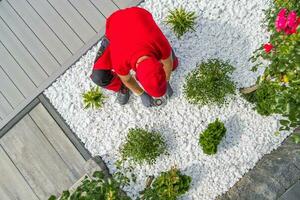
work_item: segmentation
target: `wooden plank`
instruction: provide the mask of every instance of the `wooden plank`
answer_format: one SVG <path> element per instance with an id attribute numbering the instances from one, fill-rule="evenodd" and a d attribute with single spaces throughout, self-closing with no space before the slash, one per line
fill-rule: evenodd
<path id="1" fill-rule="evenodd" d="M 16 124 L 10 131 L 1 138 L 0 143 L 11 159 L 22 174 L 37 196 L 41 199 L 47 199 L 52 194 L 58 194 L 62 191 L 70 187 L 77 179 L 70 170 L 55 150 L 43 135 L 30 116 L 26 115 L 23 119 Z"/>
<path id="2" fill-rule="evenodd" d="M 14 110 L 9 116 L 0 123 L 0 128 L 1 129 L 11 120 L 21 111 L 32 101 L 48 87 L 52 83 L 62 74 L 72 65 L 81 58 L 81 56 L 87 52 L 93 46 L 98 42 L 104 34 L 105 31 L 103 27 L 88 43 L 87 43 L 77 52 L 64 63 L 62 67 L 57 70 L 35 91 L 35 93 L 28 97 L 16 108 Z M 0 129 L 0 133 L 1 133 L 1 131 Z"/>
<path id="3" fill-rule="evenodd" d="M 65 162 L 71 170 L 74 175 L 79 178 L 85 173 L 84 171 L 85 161 L 84 159 L 70 141 L 55 121 L 43 106 L 42 104 L 38 104 L 29 114 L 41 130 L 45 136 L 60 155 Z"/>
<path id="4" fill-rule="evenodd" d="M 136 6 L 142 1 L 140 0 L 113 0 L 117 5 L 118 7 L 122 9 L 125 8 L 129 7 Z"/>
<path id="5" fill-rule="evenodd" d="M 94 31 L 92 27 L 70 3 L 66 0 L 48 0 L 48 1 L 55 9 L 59 14 L 72 28 L 79 36 L 84 42 L 87 42 L 95 35 L 96 31 Z"/>
<path id="6" fill-rule="evenodd" d="M 2 18 L 14 33 L 24 45 L 32 55 L 44 69 L 47 73 L 49 75 L 51 75 L 60 65 L 59 63 L 46 47 L 43 44 L 35 34 L 31 30 L 22 19 L 5 0 L 0 5 L 0 18 Z"/>
<path id="7" fill-rule="evenodd" d="M 91 25 L 97 32 L 101 29 L 100 28 L 105 26 L 106 21 L 104 15 L 99 11 L 97 9 L 90 1 L 74 0 L 68 0 L 81 14 Z"/>
<path id="8" fill-rule="evenodd" d="M 5 153 L 2 147 L 0 145 L 0 178 L 1 176 L 0 183 L 0 199 L 4 200 L 8 200 L 23 199 L 38 200 L 37 196 L 34 193 L 30 187 L 22 176 L 18 170 L 14 165 L 9 158 Z"/>
<path id="9" fill-rule="evenodd" d="M 47 23 L 60 39 L 72 53 L 73 54 L 82 47 L 84 43 L 83 42 L 62 18 L 48 2 L 49 1 L 42 0 L 44 1 L 38 0 L 28 0 L 27 2 L 31 5 L 43 20 Z"/>
<path id="10" fill-rule="evenodd" d="M 36 88 L 36 87 L 33 82 L 32 82 L 28 76 L 10 54 L 3 45 L 0 40 L 0 64 L 4 70 L 22 93 L 26 96 L 28 96 L 32 94 Z"/>
<path id="11" fill-rule="evenodd" d="M 11 105 L 9 103 L 4 96 L 0 90 L 0 115 L 1 119 L 2 119 L 6 118 L 7 115 L 13 111 L 13 109 Z"/>
<path id="12" fill-rule="evenodd" d="M 0 21 L 0 39 L 2 42 L 17 61 L 32 80 L 37 86 L 41 84 L 48 76 L 43 69 L 34 59 L 30 54 L 24 47 L 20 41 L 14 35 L 11 31 L 2 20 L 1 18 Z"/>
<path id="13" fill-rule="evenodd" d="M 38 98 L 47 111 L 52 117 L 63 131 L 68 138 L 81 155 L 86 161 L 90 159 L 91 159 L 91 155 L 89 151 L 86 148 L 85 150 L 84 144 L 71 129 L 65 122 L 65 121 L 62 117 L 53 106 L 49 101 L 49 99 L 42 94 L 38 96 Z M 0 133 L 1 135 L 1 131 Z"/>
<path id="14" fill-rule="evenodd" d="M 117 10 L 118 10 L 118 7 L 111 1 L 113 0 L 90 0 L 93 4 L 105 17 L 109 17 L 111 14 Z"/>
<path id="15" fill-rule="evenodd" d="M 28 1 L 11 0 L 7 0 L 10 4 L 18 13 L 26 23 L 29 26 L 42 42 L 50 51 L 61 64 L 67 60 L 71 55 L 71 53 L 59 39 L 42 19 L 35 11 L 27 2 Z M 1 4 L 5 2 L 4 0 Z"/>
<path id="16" fill-rule="evenodd" d="M 39 100 L 37 99 L 35 99 L 28 104 L 20 111 L 18 112 L 16 116 L 15 116 L 10 120 L 9 121 L 4 127 L 0 129 L 0 139 L 13 127 L 26 115 L 39 103 Z M 11 112 L 6 118 L 4 121 L 6 121 L 12 114 Z M 14 109 L 13 112 L 15 112 L 18 107 Z M 22 102 L 23 103 L 25 100 Z"/>
<path id="17" fill-rule="evenodd" d="M 21 103 L 24 99 L 24 97 L 22 94 L 9 78 L 5 73 L 1 67 L 0 65 L 0 90 L 1 92 L 7 99 L 12 106 L 15 107 Z"/>

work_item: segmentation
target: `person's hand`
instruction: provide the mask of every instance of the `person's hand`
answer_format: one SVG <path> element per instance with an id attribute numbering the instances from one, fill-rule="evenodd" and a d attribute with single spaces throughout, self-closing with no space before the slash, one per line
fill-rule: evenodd
<path id="1" fill-rule="evenodd" d="M 145 107 L 150 107 L 154 105 L 154 101 L 152 97 L 145 92 L 143 92 L 140 96 L 142 103 Z"/>
<path id="2" fill-rule="evenodd" d="M 173 94 L 174 93 L 172 88 L 169 82 L 167 84 L 167 88 L 166 95 L 169 99 Z"/>

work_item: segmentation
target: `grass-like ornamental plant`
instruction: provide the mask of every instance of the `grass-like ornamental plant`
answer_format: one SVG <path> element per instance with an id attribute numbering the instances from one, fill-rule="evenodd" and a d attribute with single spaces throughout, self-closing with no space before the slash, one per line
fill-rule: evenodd
<path id="1" fill-rule="evenodd" d="M 101 108 L 103 105 L 103 103 L 105 98 L 104 94 L 100 91 L 99 87 L 94 87 L 89 91 L 88 91 L 82 95 L 84 104 L 84 109 L 92 108 L 95 109 Z"/>
<path id="2" fill-rule="evenodd" d="M 130 129 L 125 142 L 121 149 L 122 157 L 124 160 L 128 159 L 134 162 L 135 163 L 142 164 L 140 163 L 146 162 L 149 164 L 153 164 L 158 156 L 162 154 L 166 153 L 166 147 L 165 142 L 163 138 L 160 133 L 156 132 L 150 132 L 146 130 L 139 128 L 135 128 L 137 129 Z"/>
<path id="3" fill-rule="evenodd" d="M 175 200 L 179 197 L 184 194 L 189 190 L 191 181 L 192 180 L 190 176 L 185 175 L 181 174 L 181 173 L 177 168 L 173 167 L 172 169 L 166 172 L 162 172 L 154 181 L 150 187 L 145 189 L 143 193 L 142 199 L 147 200 Z"/>
<path id="4" fill-rule="evenodd" d="M 105 179 L 103 173 L 99 171 L 97 171 L 93 174 L 92 178 L 85 177 L 80 186 L 77 187 L 74 192 L 66 191 L 65 190 L 59 199 L 60 200 L 131 200 L 131 198 L 127 197 L 120 189 L 120 184 L 116 181 L 113 179 Z M 53 195 L 47 200 L 58 200 L 58 198 Z"/>
<path id="5" fill-rule="evenodd" d="M 231 94 L 235 94 L 235 83 L 231 80 L 229 75 L 234 71 L 234 67 L 229 64 L 228 62 L 224 62 L 216 59 L 211 59 L 206 62 L 199 64 L 197 68 L 194 70 L 187 76 L 185 85 L 184 86 L 184 93 L 189 102 L 193 104 L 200 105 L 216 104 L 220 106 L 225 103 L 226 97 Z"/>
<path id="6" fill-rule="evenodd" d="M 226 131 L 226 129 L 223 122 L 219 121 L 219 119 L 217 119 L 217 120 L 209 124 L 207 128 L 200 136 L 199 143 L 202 148 L 204 153 L 210 155 L 216 154 L 217 152 L 217 148 L 220 142 L 225 135 Z"/>
<path id="7" fill-rule="evenodd" d="M 194 27 L 196 18 L 197 18 L 195 12 L 189 12 L 184 9 L 184 8 L 181 7 L 169 12 L 169 14 L 166 19 L 166 23 L 170 25 L 171 25 L 172 29 L 175 33 L 178 38 L 179 38 L 184 35 L 187 31 L 191 30 L 195 31 L 193 27 Z"/>

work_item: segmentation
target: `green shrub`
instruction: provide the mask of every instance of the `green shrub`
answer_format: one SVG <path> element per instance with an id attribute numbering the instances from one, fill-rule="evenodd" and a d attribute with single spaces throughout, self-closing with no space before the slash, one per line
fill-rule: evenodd
<path id="1" fill-rule="evenodd" d="M 70 193 L 69 191 L 64 191 L 62 195 L 59 199 L 60 200 L 114 200 L 131 200 L 131 198 L 127 197 L 119 188 L 120 184 L 116 181 L 113 179 L 105 179 L 103 173 L 99 171 L 96 171 L 91 179 L 87 177 L 82 181 L 81 185 L 76 188 L 74 192 Z M 56 197 L 52 195 L 49 199 L 50 200 L 57 200 L 57 197 Z"/>
<path id="2" fill-rule="evenodd" d="M 226 96 L 235 93 L 235 85 L 233 81 L 231 81 L 229 75 L 234 71 L 234 67 L 227 62 L 223 62 L 216 59 L 211 59 L 206 62 L 201 64 L 187 76 L 186 80 L 186 84 L 184 86 L 184 92 L 186 97 L 190 103 L 200 105 L 214 104 L 221 105 L 225 103 Z"/>
<path id="3" fill-rule="evenodd" d="M 166 146 L 163 137 L 157 132 L 149 132 L 140 128 L 136 128 L 138 129 L 130 129 L 128 134 L 127 137 L 126 142 L 121 149 L 122 156 L 125 161 L 128 158 L 134 162 L 140 164 L 144 162 L 145 161 L 150 164 L 153 164 L 158 156 L 162 154 L 166 153 Z"/>
<path id="4" fill-rule="evenodd" d="M 209 155 L 216 154 L 217 152 L 217 148 L 220 142 L 225 135 L 226 131 L 226 129 L 223 122 L 222 122 L 217 119 L 217 120 L 212 123 L 209 124 L 207 128 L 200 136 L 199 143 L 202 147 L 204 153 Z"/>
<path id="5" fill-rule="evenodd" d="M 83 96 L 84 108 L 85 109 L 90 108 L 97 109 L 102 107 L 105 97 L 101 91 L 100 91 L 99 87 L 94 87 L 89 91 L 88 91 L 81 96 Z"/>
<path id="6" fill-rule="evenodd" d="M 181 7 L 169 12 L 169 15 L 167 16 L 166 23 L 170 25 L 171 25 L 172 29 L 175 33 L 178 38 L 179 38 L 184 35 L 187 31 L 191 30 L 195 31 L 193 27 L 194 27 L 196 18 L 195 12 L 189 12 L 184 9 L 184 8 Z"/>
<path id="7" fill-rule="evenodd" d="M 189 190 L 191 181 L 192 180 L 190 176 L 185 175 L 181 174 L 181 173 L 177 168 L 173 167 L 172 169 L 166 172 L 162 172 L 159 177 L 156 178 L 152 184 L 151 187 L 147 188 L 143 191 L 143 195 L 142 199 L 147 200 L 176 200 L 179 196 L 184 194 Z"/>
<path id="8" fill-rule="evenodd" d="M 281 30 L 281 31 L 276 30 L 276 18 L 281 9 L 286 9 L 288 13 L 295 10 L 299 20 L 300 14 L 300 5 L 299 0 L 274 0 L 272 5 L 266 12 L 265 24 L 271 34 L 270 39 L 268 43 L 272 45 L 272 49 L 268 51 L 262 46 L 254 52 L 252 59 L 256 64 L 253 68 L 253 72 L 260 66 L 265 68 L 264 74 L 258 78 L 257 84 L 259 85 L 258 90 L 255 95 L 256 99 L 255 103 L 258 112 L 264 115 L 268 115 L 274 113 L 280 114 L 288 119 L 279 121 L 282 126 L 279 130 L 288 130 L 292 127 L 300 126 L 300 48 L 300 25 L 295 33 L 291 34 Z M 261 62 L 261 60 L 267 60 L 269 64 L 266 68 L 265 63 L 266 62 Z M 265 80 L 269 80 L 267 84 Z"/>
<path id="9" fill-rule="evenodd" d="M 255 99 L 257 112 L 262 115 L 266 115 L 267 116 L 274 113 L 275 111 L 276 97 L 278 91 L 279 93 L 280 87 L 280 86 L 275 83 L 265 81 L 264 83 L 260 84 L 258 88 L 255 92 Z"/>

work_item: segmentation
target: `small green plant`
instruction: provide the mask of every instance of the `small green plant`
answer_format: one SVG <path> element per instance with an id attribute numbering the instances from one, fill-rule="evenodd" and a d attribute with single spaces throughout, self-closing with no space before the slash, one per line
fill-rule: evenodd
<path id="1" fill-rule="evenodd" d="M 226 129 L 223 122 L 219 121 L 219 119 L 215 119 L 217 120 L 209 124 L 207 128 L 200 136 L 199 142 L 200 146 L 202 146 L 203 151 L 205 154 L 212 155 L 217 153 L 217 148 L 220 142 L 225 135 L 226 131 Z"/>
<path id="2" fill-rule="evenodd" d="M 142 193 L 142 198 L 140 199 L 147 200 L 175 200 L 180 196 L 184 194 L 189 190 L 191 181 L 192 180 L 190 176 L 184 175 L 175 167 L 172 168 L 172 169 L 166 172 L 162 172 L 159 177 L 156 178 L 150 187 L 146 188 Z"/>
<path id="3" fill-rule="evenodd" d="M 119 187 L 120 187 L 120 183 L 113 179 L 105 179 L 103 173 L 99 171 L 94 172 L 94 173 L 92 178 L 85 177 L 85 179 L 83 180 L 81 185 L 76 188 L 74 192 L 64 191 L 59 199 L 60 200 L 114 200 L 130 200 L 132 199 L 128 197 L 123 193 L 122 193 Z M 58 198 L 53 195 L 48 199 L 51 200 L 57 200 Z"/>
<path id="4" fill-rule="evenodd" d="M 103 104 L 105 97 L 101 91 L 100 91 L 99 87 L 94 87 L 89 91 L 88 91 L 81 96 L 83 96 L 84 108 L 85 109 L 91 108 L 96 109 L 100 108 L 104 105 Z"/>
<path id="5" fill-rule="evenodd" d="M 131 160 L 135 163 L 141 164 L 145 161 L 150 164 L 153 164 L 158 156 L 162 154 L 166 153 L 166 146 L 163 137 L 157 132 L 149 132 L 143 129 L 139 128 L 135 129 L 130 129 L 128 134 L 127 137 L 126 142 L 121 149 L 122 157 L 125 160 L 129 158 Z"/>
<path id="6" fill-rule="evenodd" d="M 227 62 L 223 62 L 219 60 L 215 59 L 211 59 L 206 62 L 201 64 L 187 76 L 186 80 L 186 84 L 184 86 L 184 92 L 186 97 L 190 103 L 198 105 L 216 104 L 220 106 L 225 103 L 226 96 L 235 93 L 235 86 L 234 82 L 230 79 L 229 75 L 234 71 L 234 67 Z"/>
<path id="7" fill-rule="evenodd" d="M 184 35 L 187 31 L 191 30 L 195 31 L 193 27 L 194 27 L 196 18 L 195 12 L 189 12 L 184 9 L 184 8 L 181 7 L 169 12 L 169 15 L 167 16 L 166 23 L 172 26 L 172 29 L 175 33 L 178 38 L 179 38 Z"/>

